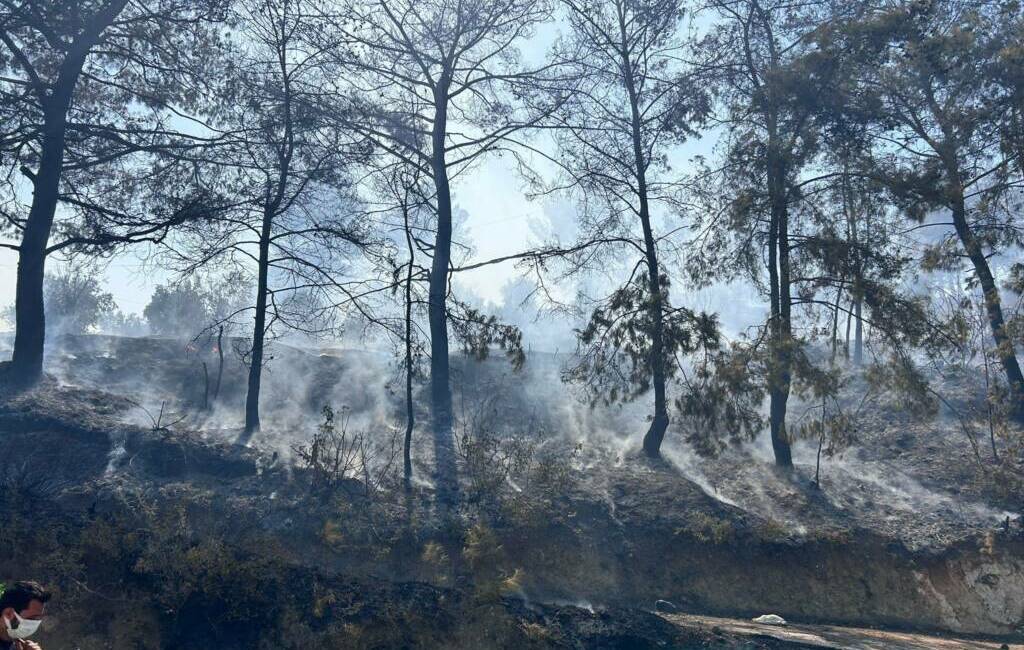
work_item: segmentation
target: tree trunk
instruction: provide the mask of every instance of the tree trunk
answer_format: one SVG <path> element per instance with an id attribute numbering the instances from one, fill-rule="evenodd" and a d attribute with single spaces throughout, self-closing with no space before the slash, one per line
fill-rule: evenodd
<path id="1" fill-rule="evenodd" d="M 452 207 L 447 166 L 445 157 L 446 139 L 448 82 L 443 78 L 435 91 L 435 103 L 436 111 L 432 134 L 432 174 L 436 192 L 437 224 L 429 286 L 428 318 L 431 337 L 431 399 L 437 495 L 441 500 L 451 502 L 457 499 L 458 486 L 453 435 L 453 417 L 447 320 L 447 299 L 452 237 Z"/>
<path id="2" fill-rule="evenodd" d="M 257 294 L 245 413 L 245 424 L 241 441 L 247 442 L 260 427 L 259 405 L 265 342 L 268 292 L 269 255 L 274 221 L 282 207 L 290 175 L 290 165 L 295 149 L 295 138 L 292 115 L 291 76 L 288 71 L 287 36 L 277 43 L 282 89 L 282 99 L 280 125 L 283 129 L 283 138 L 277 145 L 277 177 L 273 184 L 268 179 L 262 204 L 263 211 L 259 242 Z"/>
<path id="3" fill-rule="evenodd" d="M 16 283 L 16 332 L 11 367 L 11 379 L 15 384 L 26 388 L 35 385 L 42 376 L 45 337 L 44 286 L 46 251 L 55 215 L 63 166 L 67 119 L 74 88 L 80 69 L 80 67 L 67 79 L 62 80 L 46 102 L 45 109 L 40 165 L 33 178 L 33 200 L 20 244 Z"/>
<path id="4" fill-rule="evenodd" d="M 217 343 L 218 361 L 218 368 L 216 380 L 213 392 L 212 402 L 216 402 L 218 399 L 222 381 L 224 362 L 223 341 L 224 326 L 220 324 L 218 331 Z"/>
<path id="5" fill-rule="evenodd" d="M 260 427 L 259 405 L 266 329 L 266 318 L 268 291 L 269 251 L 274 208 L 267 206 L 264 211 L 259 245 L 258 268 L 258 280 L 253 335 L 245 410 L 245 425 L 241 443 L 247 442 Z"/>
<path id="6" fill-rule="evenodd" d="M 651 323 L 651 345 L 649 362 L 654 393 L 654 411 L 650 426 L 643 439 L 643 449 L 649 457 L 660 457 L 660 448 L 670 421 L 667 408 L 665 356 L 664 351 L 664 309 L 656 242 L 652 230 L 646 174 L 647 162 L 643 152 L 642 117 L 640 110 L 639 98 L 633 76 L 634 68 L 629 57 L 624 20 L 624 15 L 620 12 L 620 34 L 623 40 L 622 55 L 622 71 L 624 84 L 630 104 L 631 133 L 635 173 L 637 182 L 638 211 L 644 237 L 644 248 L 649 296 L 648 313 Z"/>
<path id="7" fill-rule="evenodd" d="M 415 257 L 415 249 L 410 228 L 408 206 L 403 206 L 406 242 L 409 254 L 405 291 L 405 357 L 406 379 L 405 392 L 407 421 L 403 449 L 404 471 L 404 484 L 406 490 L 410 490 L 412 479 L 411 446 L 413 432 L 415 424 L 415 411 L 413 399 L 413 365 L 412 342 L 412 286 Z"/>
<path id="8" fill-rule="evenodd" d="M 996 352 L 1008 381 L 1011 401 L 1011 412 L 1016 420 L 1024 422 L 1024 378 L 1015 351 L 1013 341 L 1007 334 L 1005 328 L 1005 320 L 1001 305 L 1000 293 L 985 255 L 966 218 L 966 208 L 962 192 L 954 192 L 954 199 L 951 206 L 954 225 L 958 236 L 972 264 L 984 295 L 986 311 L 996 348 Z"/>
<path id="9" fill-rule="evenodd" d="M 641 220 L 643 225 L 650 297 L 649 312 L 651 323 L 651 357 L 650 362 L 654 395 L 654 415 L 650 426 L 643 440 L 643 449 L 648 456 L 655 457 L 660 456 L 660 448 L 670 421 L 667 409 L 666 376 L 663 334 L 663 307 L 656 247 L 652 232 L 649 213 L 647 209 L 646 187 L 641 179 Z"/>
<path id="10" fill-rule="evenodd" d="M 68 112 L 72 104 L 75 88 L 90 49 L 103 32 L 125 7 L 127 0 L 114 0 L 91 17 L 84 29 L 70 45 L 47 95 L 46 90 L 40 89 L 43 120 L 40 165 L 33 177 L 33 200 L 20 243 L 16 285 L 16 332 L 9 379 L 16 385 L 27 388 L 38 382 L 42 375 L 45 335 L 45 322 L 43 289 L 46 251 L 55 215 L 63 166 Z"/>
<path id="11" fill-rule="evenodd" d="M 863 269 L 862 253 L 859 241 L 858 214 L 854 206 L 854 202 L 849 184 L 849 163 L 844 158 L 842 184 L 843 204 L 849 238 L 854 255 L 853 284 L 852 295 L 855 324 L 853 364 L 858 367 L 862 365 L 863 359 L 863 324 L 862 313 L 864 280 Z M 849 340 L 849 319 L 848 317 L 847 334 L 847 347 Z M 870 230 L 870 219 L 867 226 Z"/>
<path id="12" fill-rule="evenodd" d="M 203 402 L 201 410 L 205 412 L 209 409 L 210 401 L 209 394 L 210 396 L 210 386 L 208 366 L 206 361 L 202 361 L 201 364 L 203 369 L 204 381 L 204 387 Z"/>
<path id="13" fill-rule="evenodd" d="M 863 325 L 862 310 L 863 300 L 859 295 L 854 303 L 854 317 L 855 321 L 854 344 L 853 361 L 854 365 L 858 367 L 862 365 L 863 361 Z"/>
<path id="14" fill-rule="evenodd" d="M 788 218 L 782 165 L 775 155 L 769 159 L 769 187 L 771 210 L 769 240 L 769 268 L 771 300 L 771 368 L 769 374 L 769 419 L 771 440 L 776 464 L 781 467 L 792 467 L 791 447 L 786 428 L 786 419 L 790 389 L 790 362 L 792 341 L 790 271 L 788 237 Z M 768 148 L 775 149 L 771 143 Z"/>
<path id="15" fill-rule="evenodd" d="M 850 358 L 850 352 L 851 332 L 852 316 L 854 303 L 852 300 L 850 304 L 850 309 L 847 313 L 845 332 L 844 353 L 844 359 L 849 360 Z"/>
<path id="16" fill-rule="evenodd" d="M 838 349 L 838 333 L 840 313 L 840 307 L 843 290 L 841 284 L 837 290 L 835 303 L 833 309 L 833 320 L 831 338 L 831 354 L 830 361 L 833 365 L 836 360 Z"/>
<path id="17" fill-rule="evenodd" d="M 821 428 L 819 435 L 819 443 L 817 448 L 814 483 L 815 487 L 820 488 L 820 462 L 825 438 L 826 426 L 826 401 L 823 396 L 821 406 L 822 410 L 822 414 L 820 422 Z"/>

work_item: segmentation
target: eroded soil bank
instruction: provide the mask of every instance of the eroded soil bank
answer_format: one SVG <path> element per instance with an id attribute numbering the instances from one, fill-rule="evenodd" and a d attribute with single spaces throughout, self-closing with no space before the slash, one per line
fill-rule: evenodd
<path id="1" fill-rule="evenodd" d="M 975 644 L 1014 642 L 1024 624 L 1024 535 L 1021 491 L 980 472 L 960 432 L 948 421 L 916 422 L 889 404 L 846 455 L 826 461 L 817 486 L 807 448 L 797 445 L 796 470 L 780 474 L 753 448 L 738 448 L 713 459 L 698 458 L 674 437 L 666 442 L 664 461 L 650 462 L 635 454 L 634 415 L 595 411 L 557 398 L 558 359 L 534 359 L 524 374 L 504 375 L 500 364 L 464 363 L 461 418 L 474 425 L 458 435 L 462 492 L 458 506 L 440 508 L 430 485 L 430 444 L 424 435 L 416 439 L 417 482 L 409 493 L 388 480 L 370 489 L 367 476 L 350 476 L 332 490 L 315 489 L 315 478 L 294 453 L 317 429 L 323 404 L 347 405 L 362 429 L 385 440 L 394 432 L 373 418 L 395 421 L 396 397 L 386 389 L 388 372 L 370 352 L 317 354 L 281 346 L 277 353 L 282 370 L 268 379 L 267 427 L 248 448 L 234 445 L 244 372 L 228 367 L 220 403 L 202 410 L 201 374 L 178 340 L 77 337 L 54 350 L 48 362 L 57 375 L 29 394 L 0 394 L 0 478 L 6 518 L 0 529 L 7 547 L 19 549 L 0 562 L 1 579 L 30 575 L 52 582 L 60 590 L 51 647 L 107 648 L 218 647 L 891 647 L 862 629 L 856 645 L 816 646 L 818 642 L 853 643 L 809 627 L 821 639 L 783 638 L 744 622 L 761 613 L 780 614 L 796 628 L 814 623 L 974 637 Z M 725 616 L 731 623 L 653 615 L 656 600 L 668 600 L 681 615 Z"/>
<path id="2" fill-rule="evenodd" d="M 49 636 L 51 647 L 107 648 L 418 647 L 865 647 L 943 647 L 913 644 L 910 635 L 845 640 L 824 628 L 811 628 L 823 641 L 745 627 L 741 619 L 771 611 L 799 624 L 812 622 L 1000 636 L 998 642 L 972 641 L 978 649 L 1013 642 L 1024 619 L 1024 548 L 1016 520 L 1007 528 L 977 522 L 961 526 L 956 535 L 913 546 L 847 515 L 810 530 L 797 530 L 778 519 L 734 505 L 686 477 L 675 465 L 628 458 L 578 466 L 545 489 L 477 493 L 467 484 L 461 508 L 440 512 L 428 487 L 367 495 L 358 491 L 327 497 L 311 494 L 307 475 L 269 451 L 236 447 L 202 433 L 125 424 L 132 403 L 101 391 L 64 386 L 51 379 L 33 393 L 7 396 L 0 403 L 0 457 L 4 462 L 5 547 L 19 549 L 0 564 L 3 576 L 34 575 L 57 585 L 61 595 Z M 741 617 L 727 624 L 650 613 L 657 599 L 669 600 L 682 612 Z M 801 510 L 822 497 L 795 476 L 782 481 Z"/>
<path id="3" fill-rule="evenodd" d="M 976 531 L 943 548 L 915 549 L 866 529 L 823 530 L 795 536 L 774 522 L 717 502 L 667 468 L 619 467 L 607 477 L 607 502 L 579 493 L 565 503 L 541 530 L 509 530 L 503 538 L 511 566 L 526 566 L 524 583 L 533 592 L 561 598 L 627 605 L 664 598 L 689 611 L 749 616 L 771 611 L 796 620 L 1004 635 L 1015 634 L 1024 623 L 1024 537 L 1016 527 Z"/>

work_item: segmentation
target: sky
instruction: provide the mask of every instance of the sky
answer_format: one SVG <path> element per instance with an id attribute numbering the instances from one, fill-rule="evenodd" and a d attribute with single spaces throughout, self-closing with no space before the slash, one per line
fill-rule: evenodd
<path id="1" fill-rule="evenodd" d="M 463 226 L 455 238 L 473 249 L 468 264 L 526 251 L 559 234 L 563 242 L 572 239 L 573 206 L 565 197 L 528 200 L 523 182 L 510 158 L 491 155 L 453 182 L 453 200 Z M 120 309 L 126 313 L 141 314 L 156 286 L 175 279 L 159 266 L 152 247 L 141 245 L 107 260 L 99 269 L 105 290 L 111 293 Z M 728 333 L 734 335 L 749 325 L 763 320 L 765 305 L 748 285 L 737 283 L 696 291 L 681 290 L 674 300 L 692 308 L 719 313 Z M 501 312 L 506 317 L 519 319 L 516 325 L 533 322 L 536 313 L 517 312 L 517 305 L 504 305 L 507 295 L 517 293 L 512 286 L 520 275 L 512 261 L 457 274 L 453 281 L 462 296 Z M 548 318 L 542 326 L 524 327 L 528 345 L 538 349 L 566 348 L 574 322 Z M 541 63 L 562 27 L 556 21 L 541 27 L 521 49 L 523 65 L 529 66 Z M 711 131 L 672 153 L 671 162 L 675 173 L 684 175 L 693 168 L 691 160 L 694 155 L 710 156 L 717 133 Z M 14 303 L 16 254 L 8 249 L 0 249 L 0 308 Z M 51 258 L 47 265 L 50 270 L 61 263 Z"/>
<path id="2" fill-rule="evenodd" d="M 520 177 L 509 160 L 495 157 L 488 157 L 454 184 L 454 208 L 467 214 L 466 231 L 455 235 L 458 240 L 474 247 L 473 261 L 490 259 L 523 251 L 537 241 L 532 235 L 538 224 L 549 220 L 542 204 L 529 201 L 521 190 Z M 141 314 L 156 286 L 171 281 L 173 277 L 153 263 L 144 262 L 154 252 L 151 247 L 141 245 L 111 259 L 101 269 L 104 289 L 111 293 L 122 312 Z M 514 264 L 506 263 L 462 273 L 455 281 L 458 287 L 467 290 L 482 301 L 496 305 L 502 305 L 504 284 L 515 279 Z M 560 23 L 554 22 L 540 26 L 520 50 L 524 66 L 541 63 L 561 30 Z M 17 255 L 9 249 L 0 249 L 0 308 L 14 303 Z M 52 270 L 62 262 L 50 258 L 47 269 Z"/>
<path id="3" fill-rule="evenodd" d="M 467 262 L 477 262 L 522 252 L 538 245 L 554 234 L 561 234 L 564 242 L 572 230 L 573 210 L 571 205 L 560 199 L 528 200 L 523 182 L 511 159 L 491 155 L 453 182 L 453 198 L 455 210 L 463 213 L 464 230 L 454 233 L 457 240 L 472 247 L 472 256 Z M 155 249 L 149 245 L 134 247 L 104 262 L 98 268 L 104 289 L 112 294 L 119 308 L 126 313 L 141 314 L 156 286 L 173 281 L 174 277 L 159 266 L 159 260 L 151 259 Z M 498 309 L 503 308 L 507 290 L 520 277 L 512 261 L 457 274 L 453 281 L 456 289 L 476 302 Z M 522 65 L 540 66 L 564 27 L 558 20 L 538 27 L 520 49 Z M 12 251 L 0 248 L 0 308 L 14 303 L 17 255 Z M 574 323 L 549 320 L 548 327 L 560 329 L 557 339 L 563 344 Z M 711 145 L 705 141 L 690 152 L 707 153 Z M 50 272 L 62 264 L 59 259 L 51 258 L 47 267 Z M 683 173 L 689 165 L 680 159 L 676 166 Z M 532 320 L 536 314 L 521 314 L 524 321 Z M 547 347 L 540 341 L 533 341 L 534 346 Z M 507 306 L 506 313 L 516 306 Z"/>
<path id="4" fill-rule="evenodd" d="M 552 220 L 541 202 L 527 200 L 515 169 L 505 159 L 489 158 L 454 185 L 455 209 L 466 213 L 466 229 L 456 237 L 474 247 L 473 261 L 481 261 L 520 252 L 537 242 L 538 223 L 543 230 Z M 161 270 L 156 260 L 147 260 L 155 250 L 149 246 L 138 246 L 112 258 L 100 266 L 104 288 L 112 294 L 122 311 L 141 314 L 155 286 L 172 280 L 172 276 Z M 500 305 L 503 299 L 502 286 L 515 278 L 514 264 L 510 262 L 461 273 L 457 282 L 484 300 Z M 17 254 L 9 249 L 0 249 L 0 307 L 14 303 Z M 60 259 L 50 258 L 47 269 L 52 270 L 61 264 Z M 561 215 L 568 220 L 572 215 Z"/>

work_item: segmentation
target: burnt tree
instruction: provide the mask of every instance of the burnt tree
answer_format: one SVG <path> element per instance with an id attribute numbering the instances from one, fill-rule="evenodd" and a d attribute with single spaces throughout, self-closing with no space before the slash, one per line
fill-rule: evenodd
<path id="1" fill-rule="evenodd" d="M 508 147 L 511 136 L 537 123 L 545 112 L 534 110 L 518 99 L 548 72 L 547 66 L 530 69 L 518 63 L 517 47 L 550 12 L 543 0 L 504 0 L 482 3 L 450 3 L 438 0 L 400 2 L 354 2 L 335 23 L 333 33 L 340 34 L 347 47 L 335 50 L 340 70 L 337 80 L 339 97 L 346 98 L 356 108 L 345 124 L 374 143 L 374 168 L 386 172 L 396 165 L 412 167 L 433 185 L 432 204 L 435 218 L 430 254 L 428 318 L 430 334 L 430 387 L 433 435 L 438 482 L 442 496 L 454 497 L 456 486 L 450 359 L 451 288 L 449 279 L 453 265 L 453 181 L 484 155 Z"/>
<path id="2" fill-rule="evenodd" d="M 568 84 L 558 89 L 566 98 L 552 121 L 564 178 L 559 182 L 578 202 L 578 221 L 582 227 L 581 242 L 592 242 L 577 253 L 574 267 L 578 273 L 595 263 L 639 253 L 641 262 L 623 287 L 608 301 L 600 301 L 592 316 L 590 326 L 581 332 L 582 362 L 567 375 L 615 398 L 632 399 L 653 390 L 652 421 L 642 441 L 646 454 L 657 457 L 669 423 L 668 380 L 675 374 L 677 353 L 693 351 L 693 326 L 701 318 L 670 305 L 669 278 L 660 248 L 673 246 L 668 236 L 677 230 L 665 217 L 680 214 L 680 190 L 669 172 L 668 153 L 694 134 L 709 111 L 709 98 L 694 82 L 693 70 L 684 64 L 686 43 L 682 38 L 683 3 L 676 0 L 613 1 L 564 0 L 561 4 L 571 30 L 556 52 Z M 612 366 L 632 355 L 631 371 L 612 371 Z M 626 381 L 611 382 L 601 375 L 617 375 Z M 640 341 L 638 355 L 627 353 Z M 614 343 L 609 349 L 597 350 L 606 342 Z M 631 336 L 623 336 L 628 329 L 637 329 Z M 713 325 L 706 319 L 697 328 Z M 615 326 L 629 322 L 629 328 Z"/>
<path id="3" fill-rule="evenodd" d="M 200 215 L 213 202 L 189 181 L 187 160 L 207 143 L 201 138 L 184 134 L 167 125 L 172 115 L 189 122 L 204 97 L 204 78 L 219 60 L 215 24 L 223 17 L 219 1 L 179 0 L 155 3 L 120 0 L 93 0 L 81 2 L 22 3 L 4 2 L 0 8 L 0 45 L 2 49 L 4 119 L 3 143 L 8 196 L 3 214 L 18 243 L 4 244 L 19 254 L 16 295 L 17 327 L 11 370 L 13 380 L 28 387 L 41 377 L 45 335 L 43 288 L 46 257 L 58 250 L 86 250 L 164 238 L 169 227 Z M 31 192 L 31 201 L 25 215 L 18 196 Z"/>

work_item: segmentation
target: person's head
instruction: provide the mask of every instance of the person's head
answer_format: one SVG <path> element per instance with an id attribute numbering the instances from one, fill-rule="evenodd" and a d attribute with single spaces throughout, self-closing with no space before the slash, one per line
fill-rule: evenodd
<path id="1" fill-rule="evenodd" d="M 39 584 L 32 581 L 20 581 L 7 586 L 0 594 L 0 617 L 2 621 L 0 628 L 0 640 L 23 639 L 36 632 L 44 615 L 44 606 L 52 595 Z"/>

